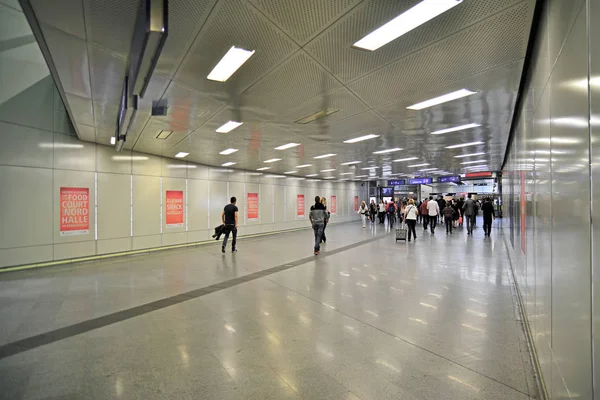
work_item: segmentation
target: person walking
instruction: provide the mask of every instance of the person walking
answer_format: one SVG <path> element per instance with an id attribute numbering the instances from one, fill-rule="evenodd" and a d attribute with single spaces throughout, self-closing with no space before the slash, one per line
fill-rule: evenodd
<path id="1" fill-rule="evenodd" d="M 440 210 L 439 205 L 437 201 L 433 200 L 433 196 L 430 196 L 429 199 L 427 206 L 428 213 L 431 233 L 435 235 L 435 229 L 437 224 L 438 216 L 440 212 Z"/>
<path id="2" fill-rule="evenodd" d="M 494 211 L 494 207 L 489 197 L 484 200 L 482 207 L 484 226 L 483 224 L 484 232 L 484 236 L 490 237 L 491 233 L 492 222 L 495 218 Z"/>
<path id="3" fill-rule="evenodd" d="M 368 213 L 368 209 L 366 205 L 365 201 L 362 201 L 358 211 L 356 212 L 360 215 L 362 224 L 362 228 L 366 228 L 366 221 Z"/>
<path id="4" fill-rule="evenodd" d="M 408 229 L 408 241 L 411 241 L 411 235 L 414 236 L 414 240 L 416 241 L 417 237 L 416 233 L 416 229 L 417 217 L 419 214 L 418 210 L 414 203 L 414 199 L 409 199 L 408 204 L 405 210 L 405 219 Z"/>
<path id="5" fill-rule="evenodd" d="M 388 203 L 387 207 L 387 211 L 388 221 L 391 229 L 393 228 L 396 218 L 397 206 L 395 202 L 392 201 Z"/>
<path id="6" fill-rule="evenodd" d="M 321 200 L 321 204 L 325 207 L 326 215 L 326 219 L 324 225 L 323 232 L 321 240 L 321 242 L 326 242 L 326 236 L 325 232 L 331 215 L 327 208 L 327 202 L 325 197 L 322 197 Z"/>
<path id="7" fill-rule="evenodd" d="M 424 230 L 426 231 L 428 228 L 429 219 L 428 208 L 428 199 L 426 198 L 421 204 L 419 209 L 423 223 Z"/>
<path id="8" fill-rule="evenodd" d="M 385 220 L 385 213 L 386 209 L 383 200 L 380 200 L 378 207 L 378 212 L 379 222 L 380 224 L 384 224 Z"/>
<path id="9" fill-rule="evenodd" d="M 376 205 L 374 200 L 371 200 L 371 203 L 369 207 L 369 215 L 372 223 L 374 224 L 375 222 L 375 217 L 377 214 L 377 205 Z"/>
<path id="10" fill-rule="evenodd" d="M 446 229 L 446 234 L 450 233 L 451 235 L 454 221 L 454 217 L 455 211 L 450 202 L 447 202 L 445 207 L 442 212 L 444 217 L 444 221 Z"/>
<path id="11" fill-rule="evenodd" d="M 475 202 L 471 199 L 471 194 L 468 194 L 468 198 L 463 206 L 463 214 L 466 219 L 467 229 L 467 234 L 471 235 L 474 227 L 474 220 L 476 216 L 475 212 L 476 208 Z"/>
<path id="12" fill-rule="evenodd" d="M 446 200 L 442 197 L 444 196 L 438 196 L 440 197 L 436 200 L 438 204 L 440 212 L 438 215 L 438 223 L 440 224 L 444 222 L 441 220 L 443 217 L 443 210 L 446 206 Z"/>
<path id="13" fill-rule="evenodd" d="M 236 205 L 237 200 L 236 197 L 231 197 L 230 201 L 231 203 L 225 206 L 221 216 L 222 222 L 224 225 L 224 231 L 225 235 L 222 246 L 222 253 L 225 253 L 225 251 L 230 233 L 233 233 L 232 246 L 232 252 L 236 252 L 237 231 L 238 225 L 238 208 Z"/>
<path id="14" fill-rule="evenodd" d="M 314 251 L 314 255 L 320 255 L 320 245 L 324 229 L 325 222 L 327 217 L 327 212 L 324 206 L 321 202 L 320 196 L 315 196 L 315 204 L 311 208 L 309 214 L 309 219 L 311 223 L 314 233 L 315 239 Z"/>

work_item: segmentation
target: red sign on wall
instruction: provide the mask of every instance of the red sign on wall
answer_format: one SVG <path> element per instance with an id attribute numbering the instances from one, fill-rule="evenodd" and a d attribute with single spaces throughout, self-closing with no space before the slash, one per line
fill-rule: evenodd
<path id="1" fill-rule="evenodd" d="M 258 221 L 259 217 L 258 200 L 258 193 L 248 193 L 247 196 L 247 217 L 248 221 Z"/>
<path id="2" fill-rule="evenodd" d="M 358 212 L 359 208 L 359 198 L 358 196 L 354 196 L 354 211 L 357 212 Z"/>
<path id="3" fill-rule="evenodd" d="M 333 214 L 336 214 L 337 210 L 337 200 L 336 196 L 331 196 L 330 212 Z"/>
<path id="4" fill-rule="evenodd" d="M 89 188 L 60 187 L 60 236 L 80 235 L 89 234 L 90 222 L 90 213 Z"/>
<path id="5" fill-rule="evenodd" d="M 297 197 L 297 218 L 304 218 L 305 216 L 305 199 L 304 194 L 298 194 Z"/>
<path id="6" fill-rule="evenodd" d="M 166 201 L 165 205 L 166 211 L 165 218 L 166 216 L 166 226 L 169 228 L 179 227 L 183 227 L 184 221 L 184 204 L 183 191 L 172 191 L 166 190 Z"/>

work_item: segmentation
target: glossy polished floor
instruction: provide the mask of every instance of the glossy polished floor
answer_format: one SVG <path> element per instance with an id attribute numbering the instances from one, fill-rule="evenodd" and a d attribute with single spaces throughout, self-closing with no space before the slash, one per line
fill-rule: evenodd
<path id="1" fill-rule="evenodd" d="M 440 226 L 434 236 L 420 228 L 418 242 L 394 243 L 393 235 L 378 225 L 363 230 L 358 223 L 327 227 L 328 241 L 318 259 L 312 256 L 310 231 L 301 231 L 240 241 L 238 254 L 222 254 L 218 245 L 0 275 L 0 399 L 474 399 L 530 399 L 535 386 L 522 331 L 515 315 L 514 296 L 500 230 L 495 228 L 491 239 L 484 239 L 481 228 L 470 238 L 463 229 L 447 237 Z"/>

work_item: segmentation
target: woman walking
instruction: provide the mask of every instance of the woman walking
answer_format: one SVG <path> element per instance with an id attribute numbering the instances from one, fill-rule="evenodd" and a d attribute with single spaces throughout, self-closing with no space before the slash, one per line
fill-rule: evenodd
<path id="1" fill-rule="evenodd" d="M 384 224 L 385 219 L 385 215 L 386 209 L 383 200 L 380 200 L 380 202 L 378 206 L 378 212 L 379 220 L 380 224 Z"/>
<path id="2" fill-rule="evenodd" d="M 362 202 L 357 212 L 361 217 L 362 227 L 365 228 L 366 228 L 366 220 L 368 212 L 368 209 L 364 200 Z"/>
<path id="3" fill-rule="evenodd" d="M 405 210 L 405 217 L 406 223 L 408 227 L 408 241 L 411 241 L 411 233 L 415 240 L 417 239 L 416 230 L 415 230 L 417 219 L 418 214 L 418 210 L 414 203 L 414 199 L 410 199 L 407 206 Z"/>

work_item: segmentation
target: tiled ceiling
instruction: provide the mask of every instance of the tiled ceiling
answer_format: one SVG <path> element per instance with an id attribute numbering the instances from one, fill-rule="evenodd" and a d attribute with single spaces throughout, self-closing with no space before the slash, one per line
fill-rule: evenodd
<path id="1" fill-rule="evenodd" d="M 459 154 L 481 152 L 491 170 L 499 170 L 504 155 L 531 25 L 535 0 L 465 0 L 456 7 L 373 52 L 354 49 L 351 44 L 421 1 L 413 0 L 169 0 L 169 36 L 124 148 L 169 157 L 179 152 L 191 153 L 185 160 L 216 166 L 234 160 L 236 168 L 254 170 L 264 166 L 263 160 L 281 158 L 269 172 L 284 173 L 303 163 L 314 165 L 300 170 L 303 175 L 318 173 L 323 169 L 336 168 L 335 175 L 373 165 L 383 167 L 371 177 L 382 173 L 422 175 L 406 164 L 426 163 L 447 173 L 466 173 Z M 114 134 L 118 104 L 139 0 L 58 0 L 49 7 L 47 0 L 30 0 L 53 60 L 80 138 L 107 145 Z M 226 83 L 208 81 L 206 76 L 231 46 L 257 51 Z M 407 110 L 406 106 L 463 88 L 479 92 L 474 95 L 419 111 Z M 482 125 L 476 129 L 431 136 L 432 131 L 474 122 Z M 169 107 L 165 117 L 150 117 L 151 102 L 164 99 Z M 325 109 L 339 110 L 314 122 L 302 125 L 294 121 Z M 230 120 L 240 120 L 245 124 L 226 134 L 215 133 L 215 129 Z M 374 133 L 378 138 L 353 144 L 344 144 L 343 140 Z M 485 144 L 461 149 L 445 149 L 450 145 L 479 141 Z M 273 148 L 293 141 L 302 145 L 282 152 Z M 379 156 L 373 152 L 398 147 L 404 150 Z M 174 131 L 166 140 L 155 139 L 160 130 Z M 238 152 L 225 157 L 217 153 L 227 148 L 238 148 Z M 416 157 L 417 161 L 392 163 L 392 159 Z M 321 160 L 312 157 L 333 152 L 337 156 Z M 356 167 L 340 165 L 355 160 L 363 162 Z"/>

